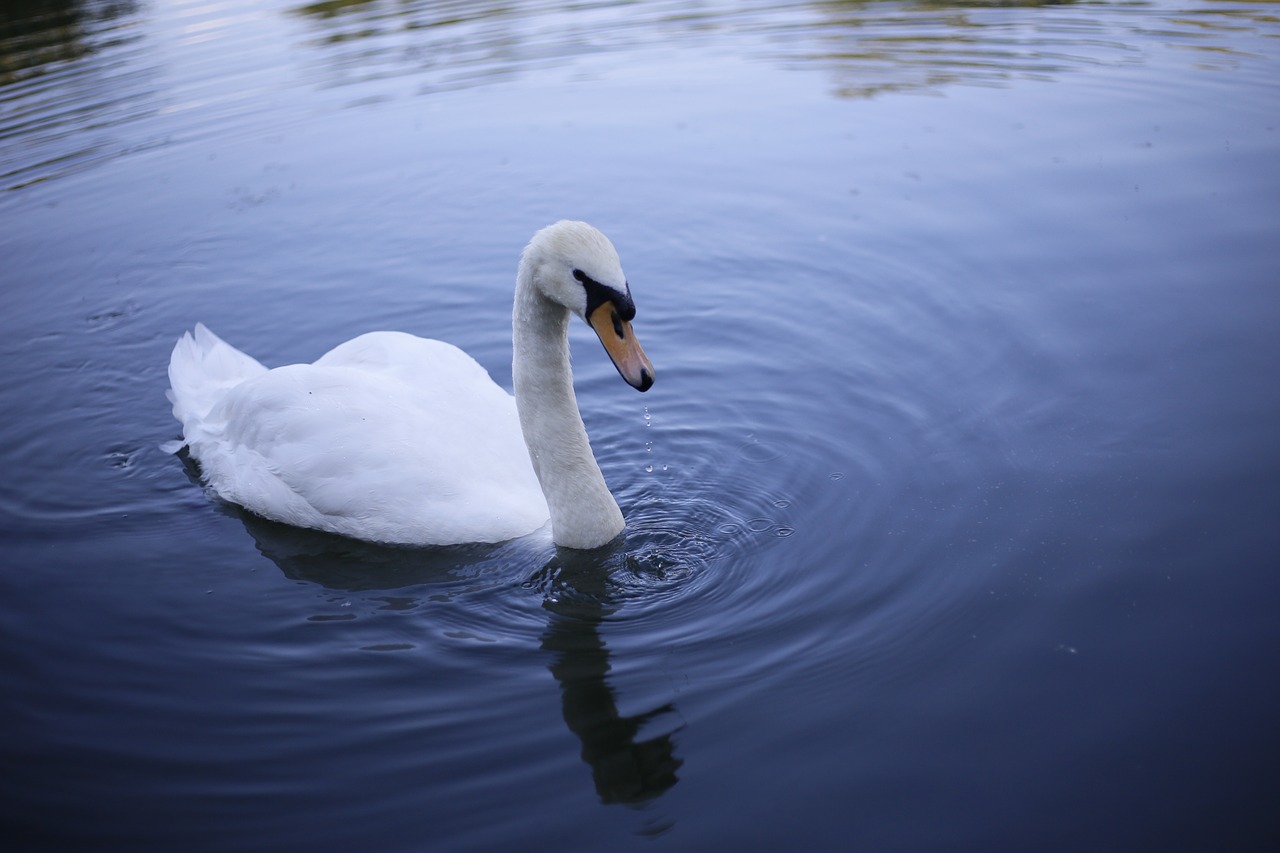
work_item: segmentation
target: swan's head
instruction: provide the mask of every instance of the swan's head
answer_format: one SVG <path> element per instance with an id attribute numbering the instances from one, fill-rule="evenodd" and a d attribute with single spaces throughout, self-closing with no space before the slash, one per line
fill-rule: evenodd
<path id="1" fill-rule="evenodd" d="M 643 392 L 653 385 L 654 370 L 630 327 L 636 311 L 616 250 L 604 234 L 585 222 L 560 221 L 537 232 L 524 251 L 521 261 L 521 274 L 529 276 L 532 283 L 545 297 L 585 319 L 595 332 L 624 380 L 633 387 Z"/>

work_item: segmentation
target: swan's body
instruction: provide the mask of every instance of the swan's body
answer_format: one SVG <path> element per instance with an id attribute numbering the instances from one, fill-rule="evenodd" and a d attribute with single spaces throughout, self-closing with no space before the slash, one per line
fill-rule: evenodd
<path id="1" fill-rule="evenodd" d="M 513 315 L 513 397 L 496 385 L 478 363 L 450 344 L 396 332 L 371 332 L 338 346 L 312 364 L 267 369 L 199 325 L 176 343 L 169 369 L 174 416 L 183 424 L 184 442 L 210 487 L 221 497 L 270 519 L 372 541 L 421 545 L 503 541 L 535 531 L 549 520 L 557 546 L 595 548 L 618 536 L 625 524 L 591 451 L 573 391 L 567 337 L 570 313 L 588 318 L 628 383 L 646 391 L 654 373 L 629 328 L 634 309 L 614 248 L 601 233 L 583 223 L 560 222 L 537 233 L 521 257 Z"/>

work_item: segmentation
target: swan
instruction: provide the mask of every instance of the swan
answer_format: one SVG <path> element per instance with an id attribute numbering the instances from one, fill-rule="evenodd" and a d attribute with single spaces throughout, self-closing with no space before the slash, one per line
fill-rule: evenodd
<path id="1" fill-rule="evenodd" d="M 568 338 L 570 315 L 582 316 L 595 331 L 624 381 L 643 393 L 654 383 L 654 369 L 630 328 L 636 309 L 615 248 L 602 233 L 584 222 L 561 221 L 537 231 L 520 256 L 512 316 L 514 397 L 498 386 L 475 360 L 454 345 L 394 331 L 370 332 L 339 345 L 313 363 L 267 368 L 199 324 L 177 341 L 170 360 L 168 396 L 184 437 L 164 447 L 172 453 L 187 448 L 208 487 L 219 497 L 268 519 L 374 542 L 411 545 L 437 545 L 506 541 L 541 529 L 549 519 L 556 546 L 587 550 L 609 543 L 624 530 L 624 520 L 592 452 L 573 389 Z"/>

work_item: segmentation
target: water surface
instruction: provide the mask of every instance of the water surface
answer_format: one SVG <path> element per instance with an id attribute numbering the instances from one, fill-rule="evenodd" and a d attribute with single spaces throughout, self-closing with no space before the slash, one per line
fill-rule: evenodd
<path id="1" fill-rule="evenodd" d="M 4 835 L 15 847 L 502 849 L 1236 849 L 1274 843 L 1270 780 L 1276 759 L 1280 462 L 1277 440 L 1280 5 L 1226 0 L 1139 3 L 445 4 L 418 2 L 54 2 L 8 4 L 0 19 L 0 454 L 0 621 Z M 179 435 L 163 394 L 172 343 L 198 320 L 269 365 L 307 361 L 360 332 L 391 327 L 458 343 L 510 387 L 509 307 L 518 251 L 536 228 L 563 216 L 593 221 L 618 245 L 638 307 L 636 327 L 659 377 L 644 397 L 623 385 L 586 328 L 573 331 L 578 398 L 601 465 L 630 522 L 626 539 L 603 554 L 556 553 L 543 535 L 492 547 L 384 549 L 267 523 L 212 500 L 181 461 L 158 448 Z"/>

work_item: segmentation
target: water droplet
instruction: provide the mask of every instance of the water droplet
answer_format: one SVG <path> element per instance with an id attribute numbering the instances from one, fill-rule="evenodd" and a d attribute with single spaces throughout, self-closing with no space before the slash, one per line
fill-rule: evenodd
<path id="1" fill-rule="evenodd" d="M 750 463 L 766 463 L 781 458 L 784 454 L 782 450 L 774 446 L 760 442 L 754 438 L 739 447 L 739 454 Z"/>
<path id="2" fill-rule="evenodd" d="M 786 526 L 779 526 L 775 532 L 776 536 L 784 538 L 794 534 L 794 528 Z"/>
<path id="3" fill-rule="evenodd" d="M 837 471 L 833 472 L 829 475 L 829 479 L 833 481 L 837 481 L 843 479 L 844 475 L 842 472 Z"/>
<path id="4" fill-rule="evenodd" d="M 645 472 L 648 473 L 652 473 L 654 469 L 653 465 L 651 464 L 647 464 L 644 468 Z"/>

